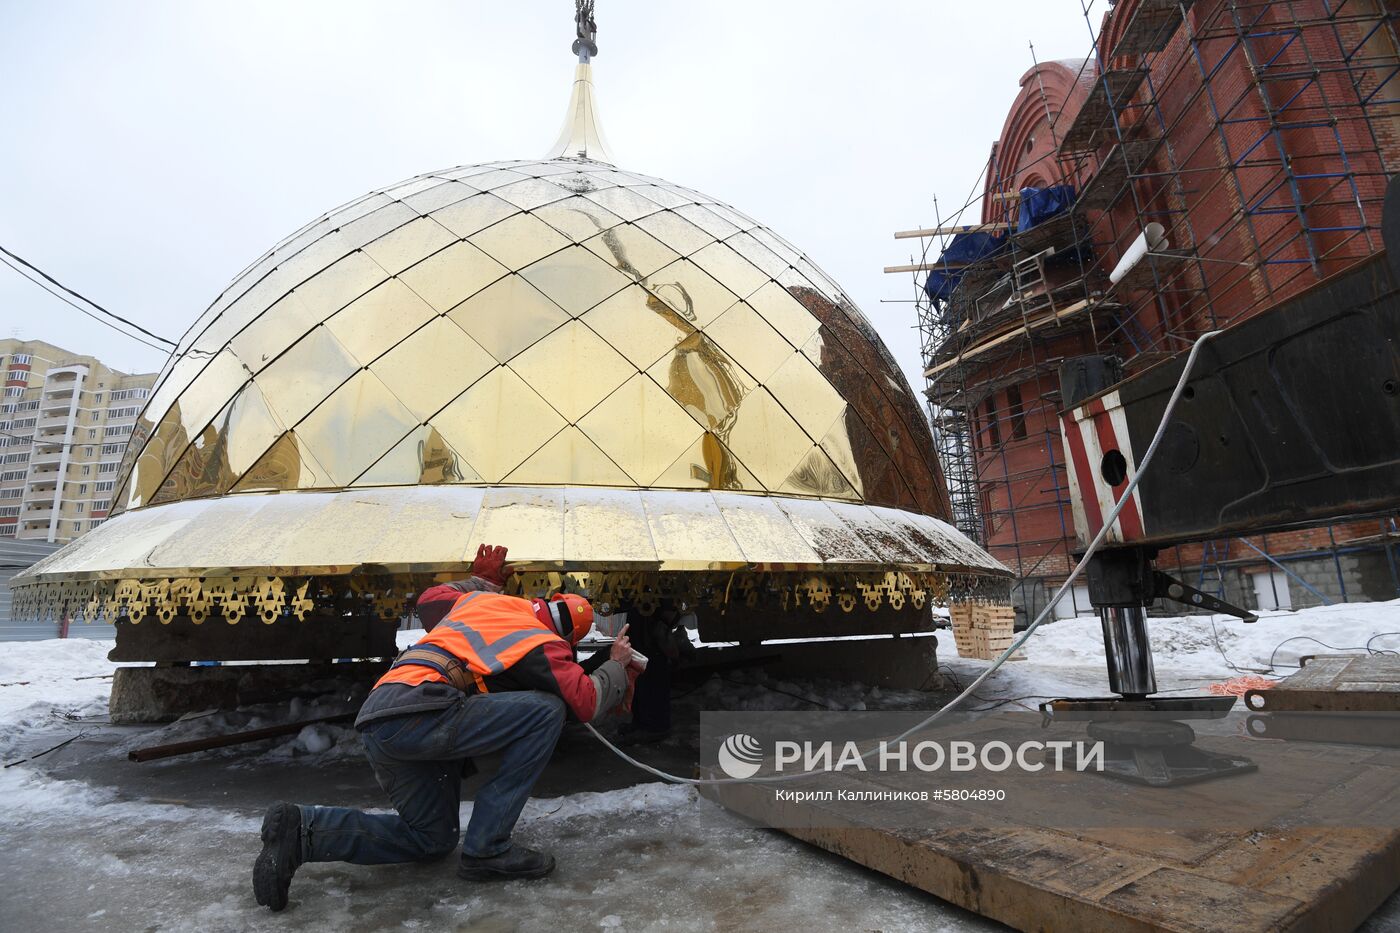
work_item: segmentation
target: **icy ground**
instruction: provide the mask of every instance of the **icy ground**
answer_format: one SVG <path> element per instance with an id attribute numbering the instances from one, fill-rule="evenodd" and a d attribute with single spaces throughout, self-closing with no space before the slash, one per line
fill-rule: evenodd
<path id="1" fill-rule="evenodd" d="M 288 911 L 275 915 L 254 905 L 248 878 L 261 811 L 274 798 L 378 808 L 384 801 L 362 759 L 354 731 L 340 726 L 314 726 L 285 739 L 144 764 L 125 761 L 130 748 L 339 712 L 351 701 L 335 697 L 198 716 L 162 727 L 117 727 L 105 723 L 110 642 L 49 640 L 0 646 L 0 823 L 0 930 L 313 930 L 448 929 L 478 931 L 534 931 L 564 924 L 580 930 L 982 930 L 998 926 L 777 833 L 752 827 L 681 787 L 648 782 L 577 731 L 567 733 L 518 830 L 520 840 L 555 852 L 560 867 L 549 880 L 470 886 L 454 877 L 455 859 L 427 865 L 380 867 L 312 864 L 298 871 Z M 1252 627 L 1218 616 L 1152 621 L 1158 676 L 1163 691 L 1190 691 L 1274 664 L 1271 677 L 1287 676 L 1304 654 L 1400 648 L 1400 601 L 1268 614 Z M 1026 661 L 1007 664 L 979 689 L 977 706 L 1106 692 L 1097 620 L 1087 618 L 1046 625 L 1031 638 Z M 935 708 L 950 694 L 885 690 L 849 683 L 778 681 L 752 671 L 735 671 L 678 691 L 678 724 L 702 709 Z M 673 772 L 688 773 L 692 753 L 680 728 L 676 738 L 635 753 Z M 942 670 L 965 684 L 989 664 L 959 657 L 943 636 Z M 1400 929 L 1400 902 L 1394 897 L 1366 927 L 1374 932 Z M 1288 638 L 1304 633 L 1332 647 Z"/>

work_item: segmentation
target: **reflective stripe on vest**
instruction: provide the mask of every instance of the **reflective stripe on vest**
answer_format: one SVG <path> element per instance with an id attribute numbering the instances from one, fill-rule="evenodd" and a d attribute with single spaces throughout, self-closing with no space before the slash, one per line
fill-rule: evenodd
<path id="1" fill-rule="evenodd" d="M 426 667 L 435 671 L 450 684 L 465 693 L 470 693 L 474 686 L 480 687 L 480 678 L 468 669 L 462 661 L 445 649 L 433 644 L 419 644 L 403 650 L 391 665 L 391 669 L 408 665 Z"/>
<path id="2" fill-rule="evenodd" d="M 562 639 L 535 616 L 532 604 L 527 600 L 484 592 L 473 592 L 463 595 L 441 621 L 414 647 L 438 649 L 460 659 L 471 674 L 480 692 L 487 692 L 483 677 L 501 674 L 536 647 L 549 641 Z M 448 680 L 435 664 L 418 665 L 406 658 L 404 664 L 397 664 L 375 685 L 392 682 L 421 683 L 426 679 L 435 681 Z"/>
<path id="3" fill-rule="evenodd" d="M 486 642 L 476 630 L 465 624 L 454 620 L 444 619 L 441 623 L 462 634 L 473 648 L 485 669 L 480 673 L 487 674 L 498 674 L 504 671 L 508 665 L 501 657 L 502 652 L 528 639 L 540 639 L 543 634 L 553 635 L 552 632 L 542 632 L 538 630 L 522 629 L 507 634 L 490 643 Z"/>

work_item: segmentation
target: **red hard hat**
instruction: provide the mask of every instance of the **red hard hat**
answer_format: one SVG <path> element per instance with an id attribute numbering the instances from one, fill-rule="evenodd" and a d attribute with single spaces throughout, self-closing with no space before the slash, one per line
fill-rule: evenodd
<path id="1" fill-rule="evenodd" d="M 594 617 L 592 606 L 585 598 L 574 594 L 557 594 L 548 600 L 540 599 L 533 600 L 536 616 L 572 645 L 577 645 L 588 633 L 592 628 Z"/>

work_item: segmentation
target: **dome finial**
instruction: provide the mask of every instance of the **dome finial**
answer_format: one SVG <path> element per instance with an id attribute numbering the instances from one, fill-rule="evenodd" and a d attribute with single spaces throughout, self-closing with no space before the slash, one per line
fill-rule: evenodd
<path id="1" fill-rule="evenodd" d="M 594 0 L 576 0 L 576 38 L 571 48 L 578 56 L 575 78 L 564 125 L 558 140 L 547 154 L 547 158 L 573 158 L 613 164 L 613 159 L 598 121 L 591 76 L 591 58 L 597 55 L 596 24 L 594 17 Z"/>
<path id="2" fill-rule="evenodd" d="M 594 18 L 594 0 L 576 0 L 576 31 L 577 37 L 572 46 L 572 50 L 578 55 L 580 64 L 586 64 L 598 54 L 596 39 L 596 22 Z"/>

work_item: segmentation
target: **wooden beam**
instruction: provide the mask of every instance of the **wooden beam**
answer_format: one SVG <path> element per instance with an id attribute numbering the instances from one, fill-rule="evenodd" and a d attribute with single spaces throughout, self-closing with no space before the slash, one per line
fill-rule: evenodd
<path id="1" fill-rule="evenodd" d="M 1009 231 L 1008 225 L 1004 223 L 992 223 L 956 226 L 950 226 L 901 231 L 894 233 L 894 239 L 918 238 L 951 235 L 962 233 L 992 233 Z"/>
<path id="2" fill-rule="evenodd" d="M 1020 200 L 1021 196 L 1018 190 L 1013 192 L 994 192 L 988 196 L 990 201 L 1001 203 Z"/>
<path id="3" fill-rule="evenodd" d="M 884 267 L 884 273 L 891 273 L 927 272 L 929 271 L 958 269 L 966 267 L 970 263 L 960 262 L 947 262 L 936 261 L 932 262 L 908 264 Z"/>
<path id="4" fill-rule="evenodd" d="M 150 746 L 133 750 L 128 753 L 128 759 L 135 762 L 143 762 L 278 737 L 297 734 L 307 725 L 326 724 L 352 721 L 356 713 L 342 713 L 252 730 L 226 734 L 157 746 Z"/>

